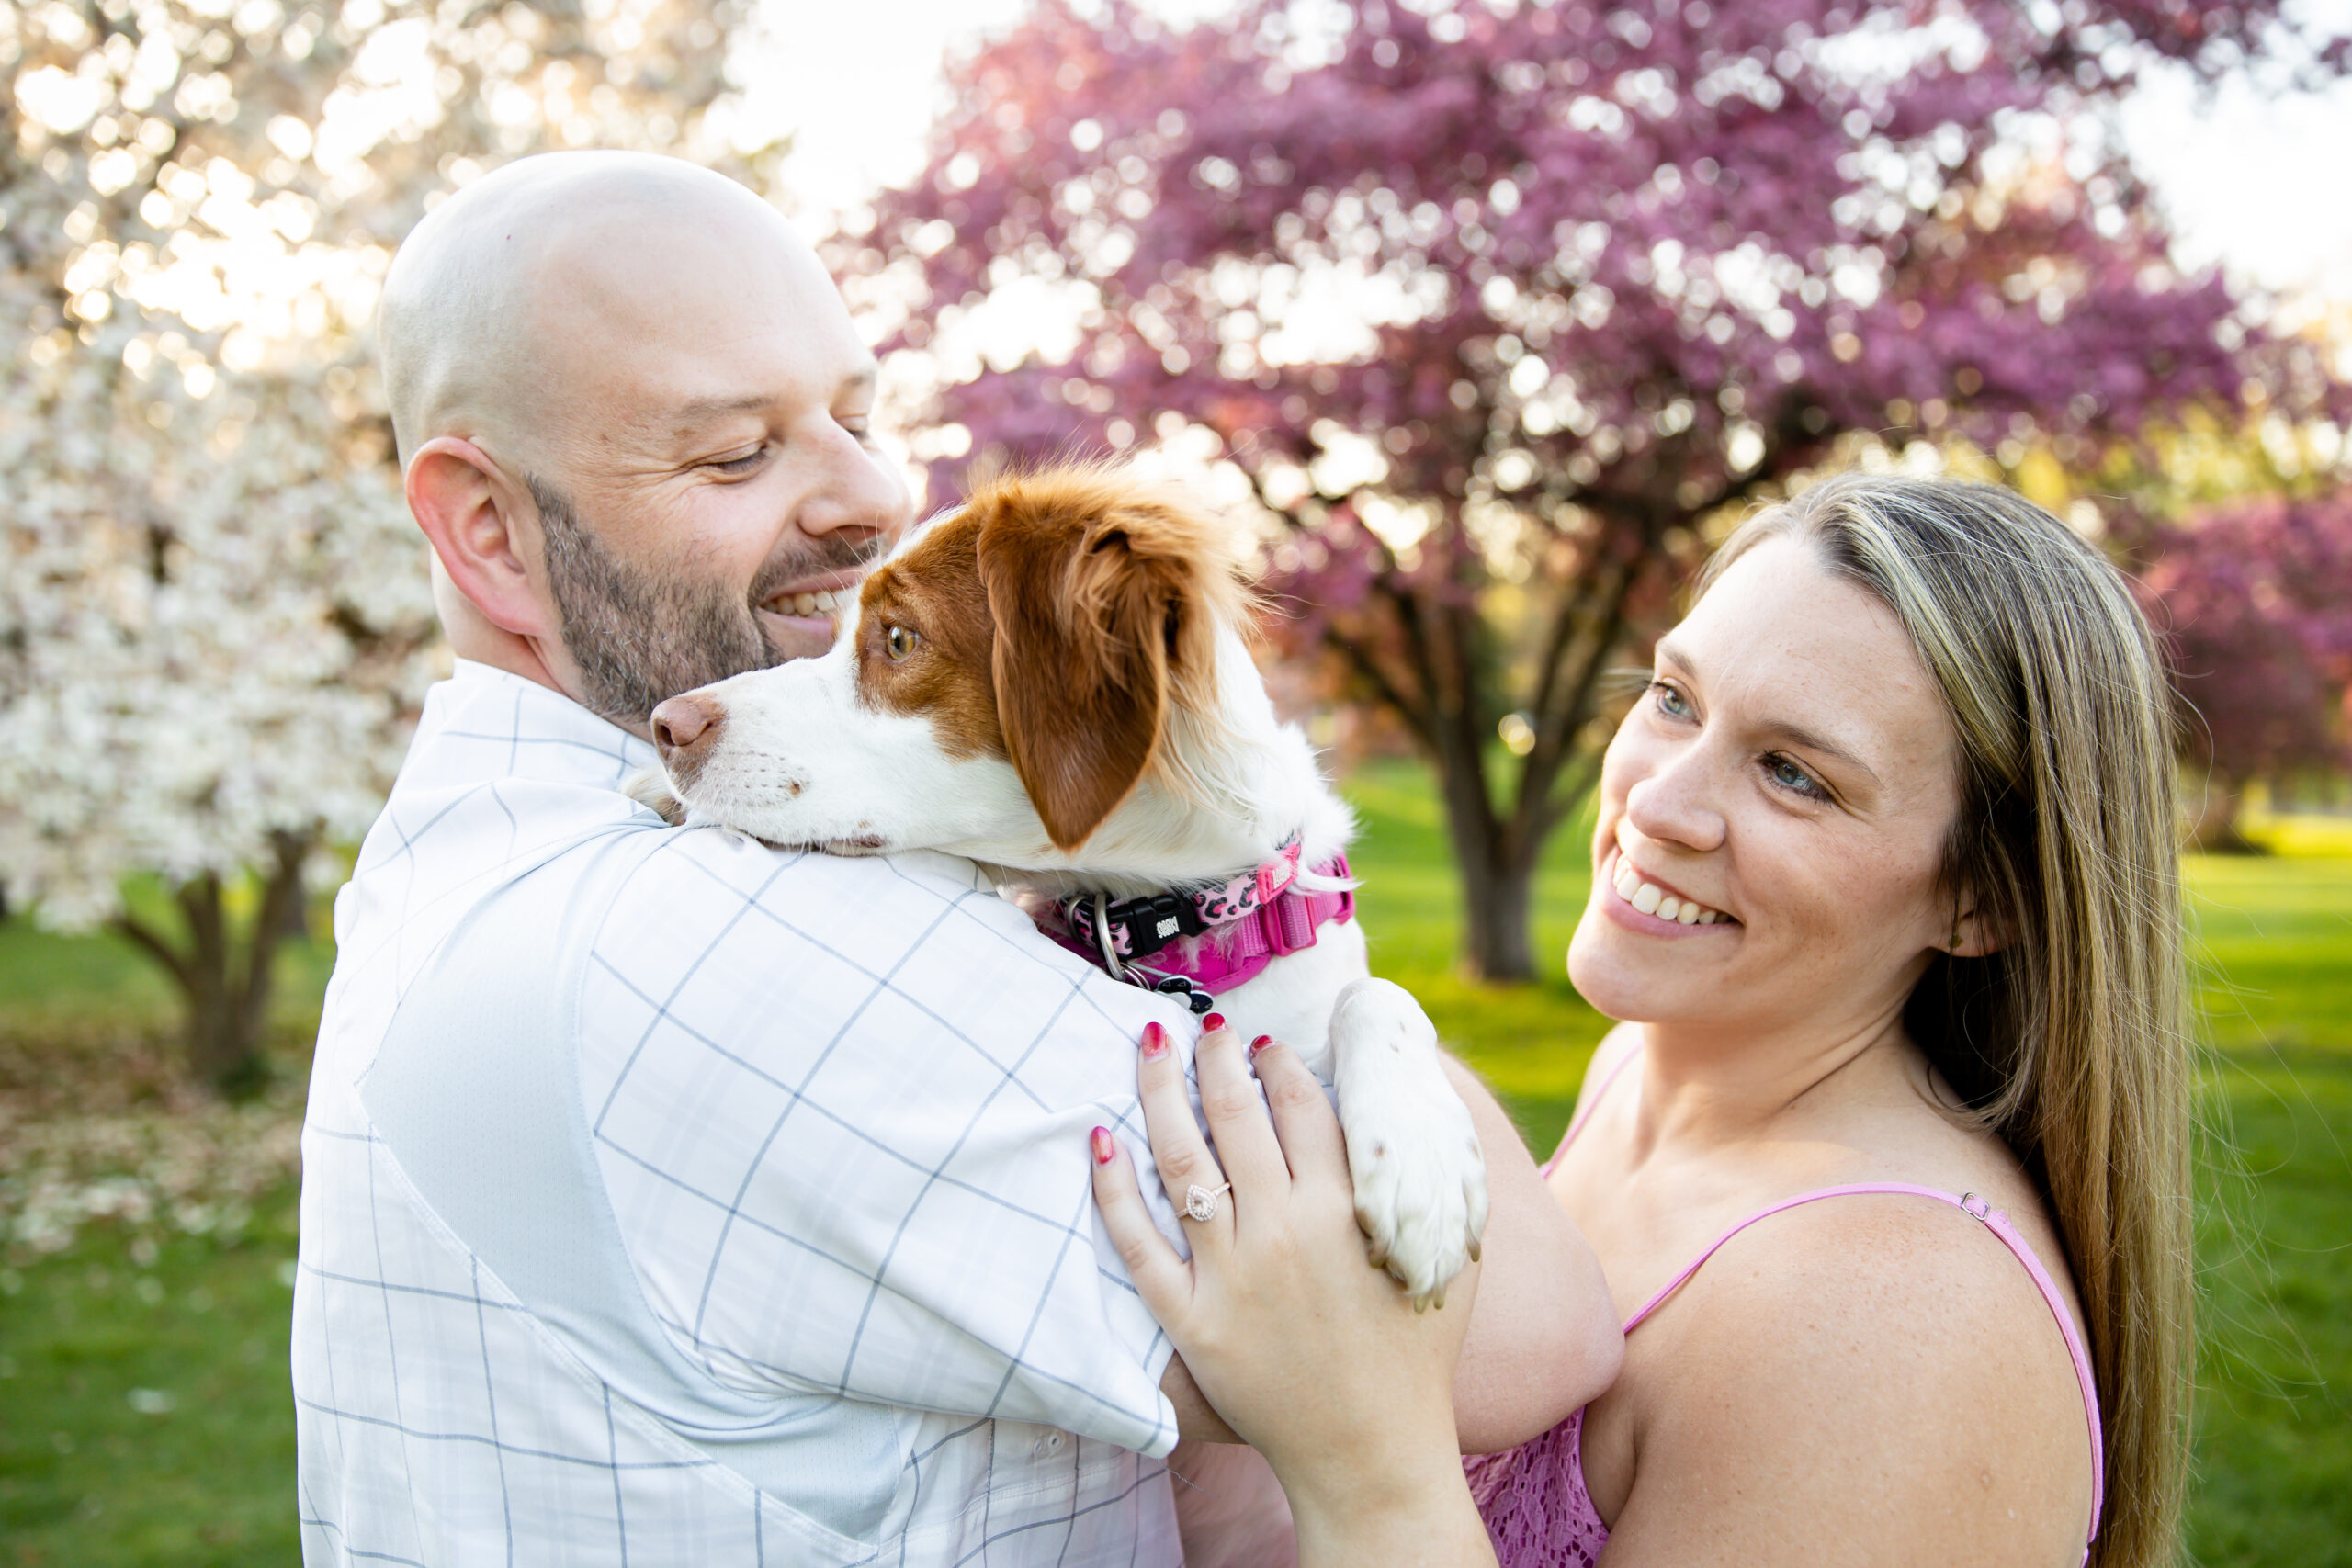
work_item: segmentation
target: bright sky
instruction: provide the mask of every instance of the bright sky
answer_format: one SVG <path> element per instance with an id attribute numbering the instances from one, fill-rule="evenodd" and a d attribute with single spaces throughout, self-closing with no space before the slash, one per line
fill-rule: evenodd
<path id="1" fill-rule="evenodd" d="M 2282 95 L 2240 81 L 2204 100 L 2181 73 L 2157 73 L 2123 109 L 2120 121 L 2128 148 L 2173 220 L 2185 263 L 2219 262 L 2246 282 L 2352 313 L 2352 82 L 2322 95 Z M 944 53 L 1012 20 L 1026 0 L 767 0 L 782 45 L 756 72 L 752 112 L 763 125 L 797 132 L 786 177 L 810 218 L 854 204 L 878 185 L 908 178 L 921 166 L 923 135 L 939 100 L 939 64 Z M 2290 0 L 2290 12 L 2332 30 L 2352 31 L 2352 0 Z M 1181 21 L 1226 10 L 1227 0 L 1155 0 L 1152 8 Z"/>

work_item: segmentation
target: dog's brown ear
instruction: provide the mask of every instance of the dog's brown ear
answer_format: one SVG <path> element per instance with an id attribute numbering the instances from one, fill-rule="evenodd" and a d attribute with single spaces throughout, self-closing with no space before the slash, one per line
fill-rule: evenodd
<path id="1" fill-rule="evenodd" d="M 1214 627 L 1199 590 L 1205 564 L 1189 536 L 1193 525 L 1153 502 L 1125 498 L 1097 474 L 1060 484 L 1050 476 L 1001 481 L 973 502 L 987 516 L 977 543 L 978 570 L 995 624 L 992 671 L 1000 724 L 1011 761 L 1057 849 L 1068 852 L 1084 841 L 1131 792 L 1152 760 L 1178 686 L 1204 676 L 1213 654 Z"/>

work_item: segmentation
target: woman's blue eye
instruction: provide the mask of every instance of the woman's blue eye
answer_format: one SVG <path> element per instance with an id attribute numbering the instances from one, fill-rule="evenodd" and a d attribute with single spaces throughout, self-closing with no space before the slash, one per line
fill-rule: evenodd
<path id="1" fill-rule="evenodd" d="M 1660 712 L 1678 718 L 1690 716 L 1691 711 L 1687 699 L 1676 687 L 1665 682 L 1654 680 L 1650 685 Z"/>
<path id="2" fill-rule="evenodd" d="M 1809 798 L 1826 799 L 1827 793 L 1819 783 L 1796 763 L 1783 756 L 1770 756 L 1764 760 L 1768 774 L 1776 784 Z"/>

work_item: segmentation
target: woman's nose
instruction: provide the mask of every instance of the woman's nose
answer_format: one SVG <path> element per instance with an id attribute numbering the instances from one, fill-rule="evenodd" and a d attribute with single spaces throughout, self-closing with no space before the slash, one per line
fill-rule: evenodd
<path id="1" fill-rule="evenodd" d="M 1632 784 L 1627 792 L 1625 816 L 1630 825 L 1645 838 L 1699 851 L 1716 849 L 1724 840 L 1726 823 L 1721 802 L 1719 768 L 1702 746 L 1691 746 L 1657 759 L 1654 766 Z"/>

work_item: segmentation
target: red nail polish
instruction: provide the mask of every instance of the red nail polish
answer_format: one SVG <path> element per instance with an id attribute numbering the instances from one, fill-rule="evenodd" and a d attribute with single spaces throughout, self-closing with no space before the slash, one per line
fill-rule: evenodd
<path id="1" fill-rule="evenodd" d="M 1224 1029 L 1227 1025 L 1227 1021 L 1221 1013 L 1212 1011 L 1204 1016 L 1203 1022 L 1204 1032 L 1213 1032 Z"/>
<path id="2" fill-rule="evenodd" d="M 1106 1128 L 1098 1126 L 1091 1130 L 1090 1142 L 1093 1158 L 1098 1165 L 1107 1165 L 1114 1159 L 1114 1145 L 1112 1135 Z"/>
<path id="3" fill-rule="evenodd" d="M 1252 1057 L 1272 1043 L 1271 1035 L 1261 1034 L 1253 1039 L 1250 1047 L 1250 1054 Z"/>
<path id="4" fill-rule="evenodd" d="M 1168 1041 L 1165 1030 L 1157 1021 L 1147 1023 L 1143 1034 L 1142 1054 L 1146 1058 L 1156 1059 L 1168 1051 Z"/>

